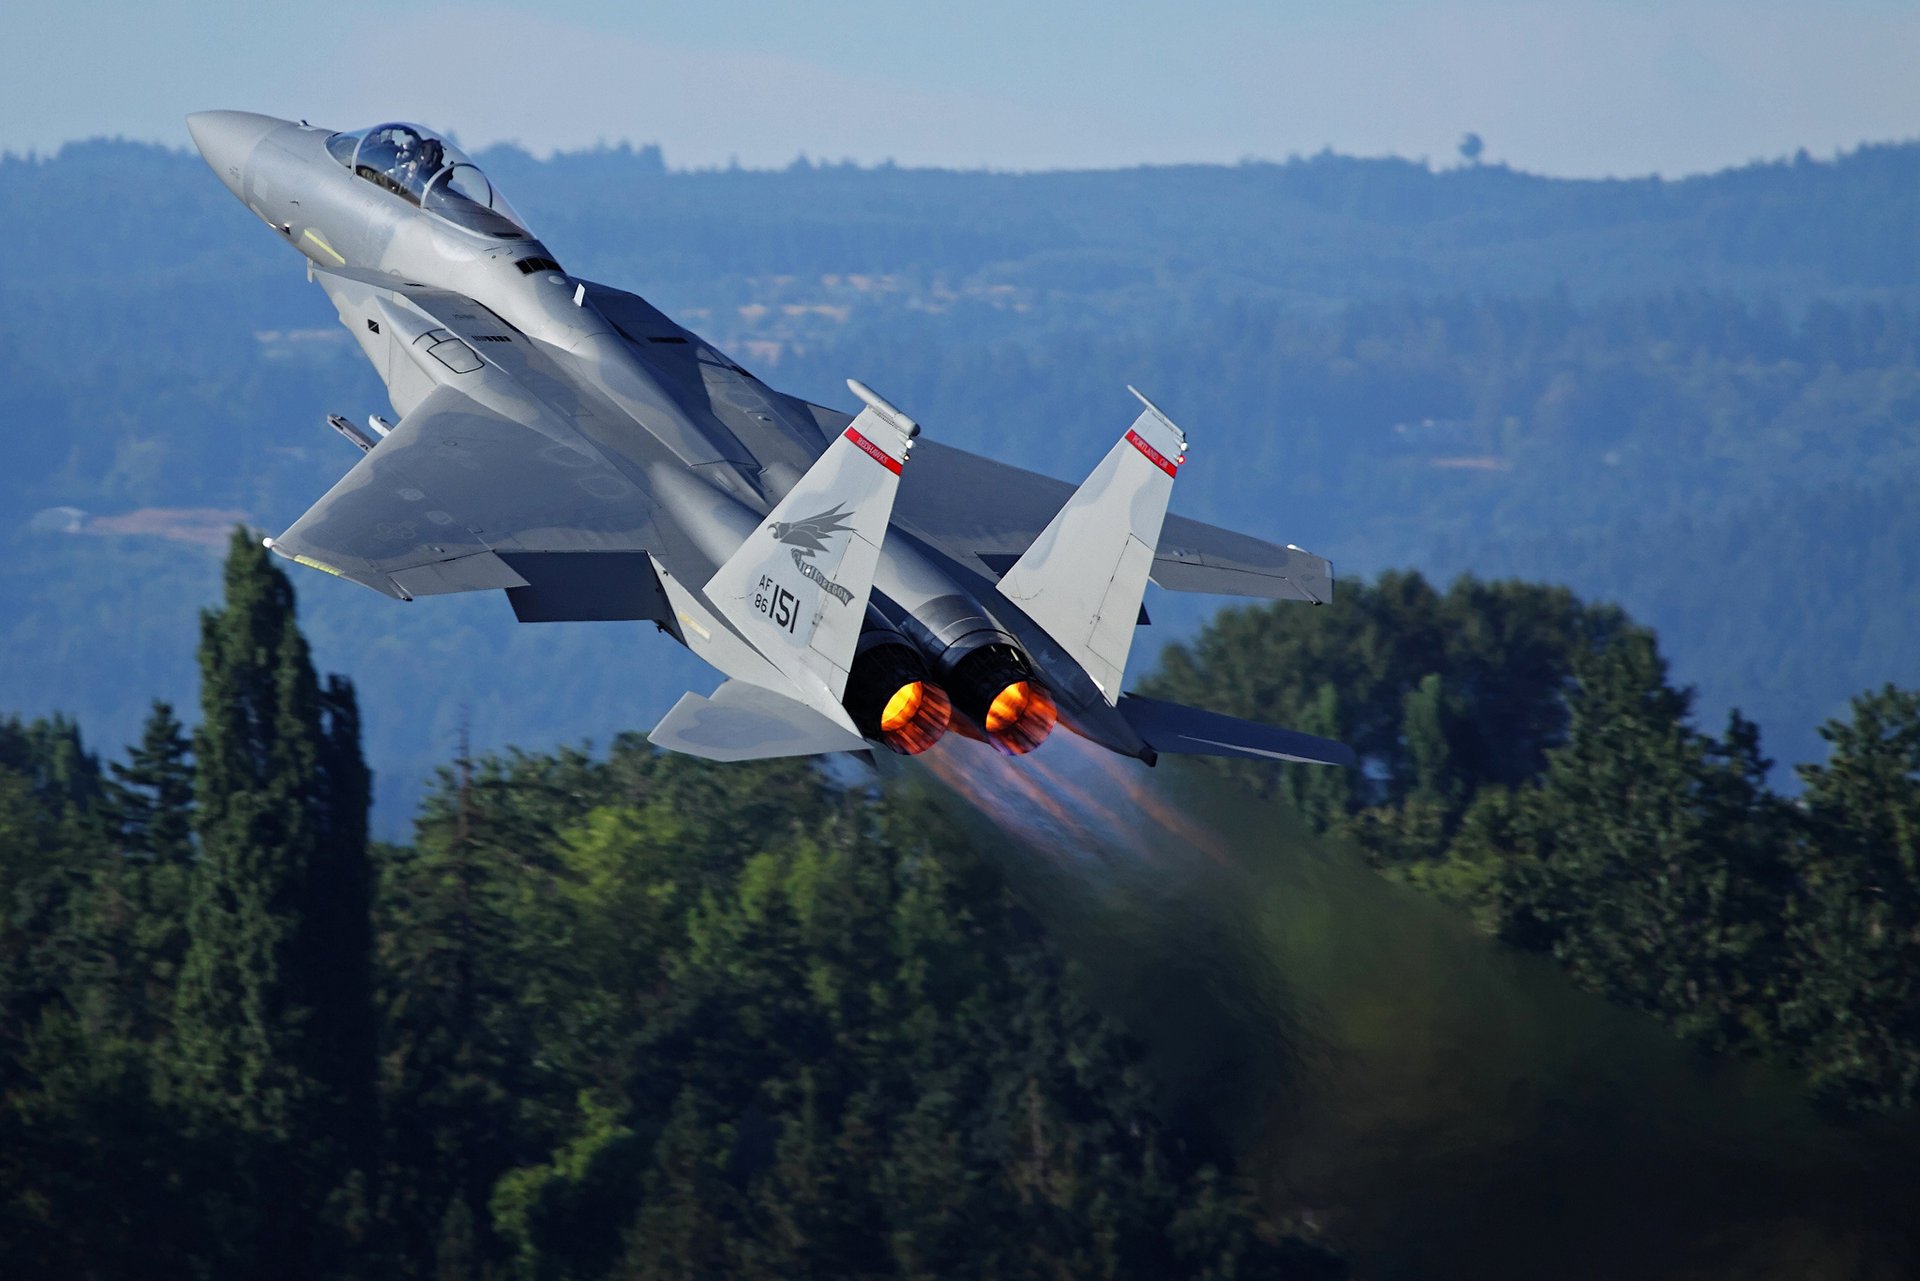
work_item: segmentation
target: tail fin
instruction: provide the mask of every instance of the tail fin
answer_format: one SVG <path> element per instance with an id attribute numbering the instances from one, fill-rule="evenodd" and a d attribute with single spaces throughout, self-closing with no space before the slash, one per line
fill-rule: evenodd
<path id="1" fill-rule="evenodd" d="M 1356 754 L 1344 744 L 1305 733 L 1264 725 L 1178 704 L 1129 694 L 1119 704 L 1120 713 L 1155 753 L 1234 757 L 1351 766 Z"/>
<path id="2" fill-rule="evenodd" d="M 1141 393 L 1129 387 L 1145 408 L 1127 432 L 999 583 L 999 590 L 1079 662 L 1112 704 L 1117 702 L 1139 612 L 1177 468 L 1184 460 L 1187 444 L 1183 433 Z"/>
<path id="3" fill-rule="evenodd" d="M 867 405 L 705 586 L 705 595 L 775 667 L 811 694 L 827 694 L 826 705 L 838 708 L 865 615 L 881 545 L 886 534 L 902 468 L 919 427 L 861 383 L 848 383 Z"/>

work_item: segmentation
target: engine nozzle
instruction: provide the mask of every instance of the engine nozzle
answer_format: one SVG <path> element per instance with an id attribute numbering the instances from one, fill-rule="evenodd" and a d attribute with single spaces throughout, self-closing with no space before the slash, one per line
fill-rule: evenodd
<path id="1" fill-rule="evenodd" d="M 916 755 L 933 746 L 949 726 L 951 714 L 951 703 L 944 689 L 929 681 L 919 678 L 899 687 L 888 701 L 878 721 L 881 741 L 901 755 Z"/>
<path id="2" fill-rule="evenodd" d="M 956 664 L 950 678 L 958 708 L 981 728 L 987 741 L 999 752 L 1014 757 L 1034 750 L 1048 737 L 1057 720 L 1057 709 L 1051 693 L 1036 678 L 1023 654 L 1011 645 L 995 644 L 979 647 Z"/>
<path id="3" fill-rule="evenodd" d="M 878 740 L 900 755 L 916 755 L 932 747 L 949 727 L 952 703 L 945 691 L 929 679 L 923 658 L 908 644 L 882 642 L 860 652 L 849 675 L 843 704 L 863 735 Z"/>

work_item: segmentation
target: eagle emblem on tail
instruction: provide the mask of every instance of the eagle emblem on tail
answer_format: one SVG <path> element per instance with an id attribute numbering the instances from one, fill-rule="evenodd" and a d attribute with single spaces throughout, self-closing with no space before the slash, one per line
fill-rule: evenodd
<path id="1" fill-rule="evenodd" d="M 843 503 L 836 508 L 791 522 L 774 521 L 769 530 L 777 541 L 794 547 L 797 554 L 811 557 L 826 550 L 828 537 L 834 533 L 850 531 L 851 526 L 845 522 L 849 513 Z"/>

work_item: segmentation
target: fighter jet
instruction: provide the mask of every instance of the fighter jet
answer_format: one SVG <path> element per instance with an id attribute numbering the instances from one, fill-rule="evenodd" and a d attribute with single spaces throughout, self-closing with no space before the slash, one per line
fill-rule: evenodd
<path id="1" fill-rule="evenodd" d="M 482 172 L 446 135 L 406 122 L 341 132 L 235 110 L 188 116 L 197 149 L 233 194 L 297 252 L 387 386 L 394 418 L 327 419 L 363 455 L 310 510 L 265 545 L 279 555 L 402 601 L 450 593 L 502 590 L 519 621 L 649 620 L 726 677 L 711 694 L 686 693 L 650 733 L 655 746 L 722 761 L 888 749 L 913 756 L 953 729 L 1015 757 L 1037 748 L 1058 724 L 1105 748 L 1151 764 L 1163 752 L 1350 764 L 1352 752 L 1327 740 L 1122 692 L 1147 581 L 1168 590 L 1323 603 L 1332 598 L 1332 567 L 1322 558 L 1166 513 L 1174 479 L 1188 457 L 1185 433 L 1143 395 L 1133 423 L 1079 488 L 927 439 L 914 419 L 857 380 L 847 384 L 864 407 L 854 416 L 779 392 L 638 296 L 570 274 Z"/>

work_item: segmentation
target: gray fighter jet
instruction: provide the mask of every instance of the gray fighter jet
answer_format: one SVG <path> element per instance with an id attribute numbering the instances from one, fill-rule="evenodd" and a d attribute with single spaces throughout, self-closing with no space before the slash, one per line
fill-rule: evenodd
<path id="1" fill-rule="evenodd" d="M 1034 749 L 1059 722 L 1094 743 L 1149 763 L 1168 752 L 1349 764 L 1342 744 L 1121 692 L 1148 578 L 1167 589 L 1325 603 L 1332 594 L 1332 569 L 1324 559 L 1165 513 L 1186 436 L 1143 395 L 1140 415 L 1080 488 L 923 439 L 915 421 L 858 381 L 848 384 L 865 407 L 854 417 L 780 393 L 637 296 L 570 275 L 468 157 L 444 135 L 404 122 L 341 133 L 243 111 L 209 111 L 187 117 L 198 151 L 235 196 L 298 252 L 389 389 L 395 420 L 328 420 L 363 456 L 323 498 L 267 546 L 280 555 L 401 600 L 457 592 L 503 590 L 520 621 L 650 620 L 727 677 L 712 694 L 687 693 L 650 734 L 654 745 L 724 761 L 888 748 L 914 755 L 952 728 L 1015 756 Z"/>

